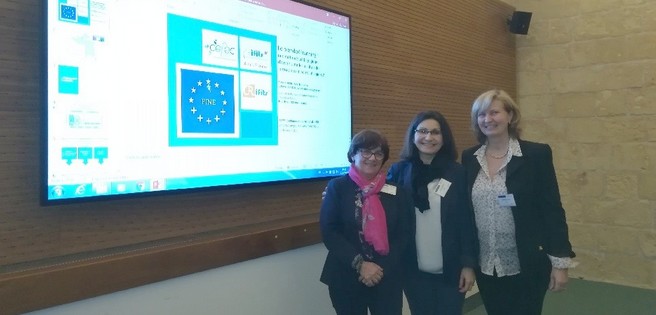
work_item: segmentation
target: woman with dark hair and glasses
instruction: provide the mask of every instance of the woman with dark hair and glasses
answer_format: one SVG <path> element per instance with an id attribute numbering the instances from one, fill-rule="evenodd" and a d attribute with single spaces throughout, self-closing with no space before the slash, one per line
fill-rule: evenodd
<path id="1" fill-rule="evenodd" d="M 434 111 L 419 112 L 410 123 L 401 153 L 401 160 L 390 167 L 387 179 L 396 183 L 410 194 L 414 203 L 410 216 L 410 241 L 404 256 L 404 291 L 412 314 L 425 315 L 437 314 L 441 315 L 462 314 L 465 292 L 469 291 L 474 283 L 478 249 L 473 212 L 467 190 L 465 172 L 464 168 L 456 162 L 457 154 L 455 143 L 451 130 L 444 116 Z"/>
<path id="2" fill-rule="evenodd" d="M 351 167 L 346 175 L 332 179 L 328 184 L 321 207 L 320 220 L 322 238 L 328 252 L 320 280 L 328 286 L 330 297 L 337 314 L 366 315 L 368 309 L 371 315 L 402 315 L 401 257 L 409 237 L 408 214 L 411 209 L 410 199 L 403 190 L 386 182 L 382 167 L 389 157 L 389 146 L 384 136 L 374 130 L 364 130 L 353 136 L 347 155 Z"/>

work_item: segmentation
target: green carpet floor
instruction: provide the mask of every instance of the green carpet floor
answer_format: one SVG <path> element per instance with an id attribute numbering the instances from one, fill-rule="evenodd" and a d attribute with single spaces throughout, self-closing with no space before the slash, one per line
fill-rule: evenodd
<path id="1" fill-rule="evenodd" d="M 656 290 L 650 290 L 605 283 L 576 279 L 570 279 L 567 290 L 559 293 L 547 293 L 542 315 L 656 315 Z M 486 315 L 480 296 L 475 295 L 466 299 L 464 315 Z"/>

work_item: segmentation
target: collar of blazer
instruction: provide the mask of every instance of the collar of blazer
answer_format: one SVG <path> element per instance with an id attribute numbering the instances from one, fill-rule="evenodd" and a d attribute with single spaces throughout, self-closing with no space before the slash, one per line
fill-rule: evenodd
<path id="1" fill-rule="evenodd" d="M 463 159 L 464 166 L 468 169 L 473 171 L 467 174 L 469 183 L 473 183 L 476 179 L 477 176 L 480 171 L 481 167 L 474 153 L 482 146 L 480 145 L 475 147 L 470 151 L 472 156 L 467 158 L 468 159 Z M 506 180 L 512 176 L 512 175 L 526 163 L 526 155 L 525 150 L 520 140 L 520 146 L 522 146 L 522 152 L 523 156 L 513 156 L 507 166 Z"/>

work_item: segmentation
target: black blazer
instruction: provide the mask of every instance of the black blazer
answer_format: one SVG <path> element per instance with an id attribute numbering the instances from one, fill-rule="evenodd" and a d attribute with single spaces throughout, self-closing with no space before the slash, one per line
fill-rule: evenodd
<path id="1" fill-rule="evenodd" d="M 515 232 L 521 273 L 530 275 L 537 272 L 541 273 L 550 271 L 550 264 L 546 254 L 557 257 L 575 257 L 569 240 L 565 212 L 562 206 L 552 156 L 551 148 L 546 144 L 537 143 L 519 140 L 523 157 L 513 156 L 507 166 L 506 181 L 507 192 L 514 195 L 516 206 L 511 208 L 515 224 Z M 478 145 L 463 151 L 462 161 L 467 173 L 468 191 L 471 193 L 474 182 L 481 168 L 480 164 L 474 154 L 482 145 Z"/>
<path id="2" fill-rule="evenodd" d="M 355 288 L 366 287 L 358 280 L 359 274 L 351 265 L 354 259 L 358 254 L 362 254 L 358 226 L 362 223 L 355 220 L 355 195 L 359 189 L 357 185 L 347 174 L 330 180 L 326 189 L 326 194 L 321 206 L 320 223 L 322 238 L 328 252 L 320 279 L 324 283 L 330 286 L 346 288 Z M 407 214 L 411 205 L 410 200 L 403 189 L 396 188 L 396 195 L 380 192 L 379 197 L 385 210 L 389 245 L 389 255 L 381 256 L 374 252 L 375 256 L 372 261 L 382 267 L 384 275 L 380 285 L 389 285 L 391 281 L 399 283 L 401 278 L 400 259 L 409 238 L 409 230 Z"/>
<path id="3" fill-rule="evenodd" d="M 441 219 L 443 266 L 443 275 L 448 282 L 453 285 L 458 285 L 462 267 L 470 267 L 475 269 L 478 264 L 478 242 L 471 203 L 467 192 L 465 170 L 461 165 L 453 161 L 446 168 L 443 178 L 449 181 L 451 185 L 444 198 L 441 198 Z M 413 166 L 410 161 L 403 160 L 392 165 L 388 172 L 387 179 L 398 184 L 412 197 L 412 184 L 414 179 Z M 408 271 L 413 272 L 418 270 L 417 257 L 415 238 L 416 226 L 415 207 L 410 208 L 410 224 L 411 228 L 409 244 L 404 257 L 404 264 Z"/>

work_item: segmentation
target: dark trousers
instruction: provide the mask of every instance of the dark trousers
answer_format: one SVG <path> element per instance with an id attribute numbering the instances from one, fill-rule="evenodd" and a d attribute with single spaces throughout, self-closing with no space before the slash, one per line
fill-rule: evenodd
<path id="1" fill-rule="evenodd" d="M 540 315 L 542 311 L 543 303 L 548 286 L 549 278 L 549 274 L 541 274 L 529 279 L 523 275 L 517 275 L 500 277 L 487 275 L 477 272 L 477 282 L 481 297 L 488 315 Z"/>
<path id="2" fill-rule="evenodd" d="M 367 315 L 367 309 L 369 309 L 371 315 L 401 315 L 403 304 L 402 290 L 400 281 L 389 282 L 383 281 L 371 288 L 362 285 L 356 288 L 345 288 L 329 286 L 329 292 L 332 304 L 335 309 L 337 315 Z"/>
<path id="3" fill-rule="evenodd" d="M 437 275 L 423 272 L 417 271 L 407 273 L 404 290 L 412 315 L 461 315 L 464 302 L 465 294 L 458 291 L 457 285 L 447 283 L 442 275 Z"/>

